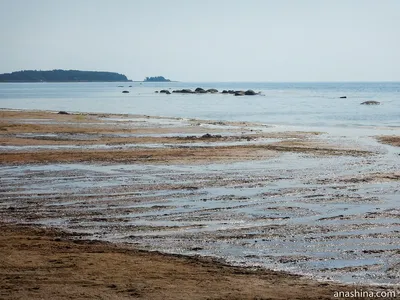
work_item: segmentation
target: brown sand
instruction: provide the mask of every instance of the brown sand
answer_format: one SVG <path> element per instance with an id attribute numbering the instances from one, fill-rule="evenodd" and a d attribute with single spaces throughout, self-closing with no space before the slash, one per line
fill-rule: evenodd
<path id="1" fill-rule="evenodd" d="M 393 146 L 400 147 L 400 136 L 396 136 L 392 135 L 394 136 L 381 136 L 377 138 L 381 143 L 388 144 Z"/>
<path id="2" fill-rule="evenodd" d="M 261 124 L 230 122 L 214 122 L 202 120 L 189 120 L 183 121 L 176 118 L 162 118 L 143 116 L 84 114 L 76 114 L 62 115 L 52 112 L 26 111 L 14 111 L 0 110 L 0 146 L 49 146 L 53 148 L 7 151 L 0 154 L 0 164 L 79 162 L 158 163 L 210 163 L 218 161 L 237 161 L 266 159 L 278 155 L 282 152 L 298 152 L 319 155 L 368 155 L 368 152 L 352 149 L 344 149 L 336 145 L 322 144 L 312 139 L 319 133 L 313 132 L 263 132 L 254 128 L 260 128 Z M 157 144 L 170 146 L 161 148 L 125 148 L 126 144 L 134 145 Z M 116 145 L 121 146 L 110 149 L 84 149 L 84 145 Z M 266 144 L 260 144 L 254 143 L 269 138 L 279 138 L 280 141 Z M 156 121 L 162 120 L 167 122 L 182 121 L 174 126 L 164 126 Z M 82 146 L 83 148 L 60 150 L 56 146 Z M 238 145 L 223 145 L 224 142 L 249 142 Z M 207 143 L 207 147 L 197 146 L 198 142 Z M 219 127 L 209 127 L 201 125 L 218 125 Z M 169 136 L 156 136 L 162 134 L 169 134 Z M 207 133 L 209 137 L 202 137 Z"/>
<path id="3" fill-rule="evenodd" d="M 0 299 L 153 299 L 315 299 L 334 299 L 334 291 L 352 291 L 355 287 L 329 283 L 316 282 L 302 277 L 281 272 L 232 267 L 208 258 L 188 257 L 135 250 L 126 245 L 114 245 L 109 243 L 88 241 L 76 239 L 80 237 L 50 229 L 13 225 L 0 224 Z M 356 287 L 365 291 L 380 290 L 385 288 Z"/>
<path id="4" fill-rule="evenodd" d="M 217 150 L 212 148 L 178 149 L 147 149 L 115 150 L 77 151 L 79 150 L 63 151 L 48 151 L 0 153 L 0 162 L 7 163 L 29 163 L 82 162 L 98 162 L 121 163 L 207 163 L 215 161 L 231 161 L 249 159 L 264 159 L 274 155 L 269 151 L 249 148 L 227 147 L 219 147 Z"/>

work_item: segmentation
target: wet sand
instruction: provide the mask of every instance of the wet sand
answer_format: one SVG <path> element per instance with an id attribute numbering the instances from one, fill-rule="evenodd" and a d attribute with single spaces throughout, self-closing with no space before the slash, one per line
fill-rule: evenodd
<path id="1" fill-rule="evenodd" d="M 390 290 L 385 288 L 342 285 L 332 283 L 311 281 L 302 277 L 269 270 L 232 267 L 209 258 L 191 257 L 135 250 L 127 245 L 117 245 L 109 243 L 89 241 L 85 240 L 85 236 L 48 229 L 29 226 L 0 224 L 0 299 L 152 299 L 323 299 L 334 299 L 334 293 L 340 291 L 351 291 L 355 289 L 372 292 Z"/>
<path id="2" fill-rule="evenodd" d="M 0 114 L 0 144 L 2 151 L 0 155 L 0 164 L 80 162 L 147 163 L 208 163 L 225 161 L 261 160 L 276 156 L 283 152 L 295 152 L 325 155 L 367 155 L 368 151 L 329 146 L 311 139 L 320 134 L 316 132 L 268 132 L 262 131 L 267 126 L 260 124 L 237 122 L 219 122 L 203 120 L 192 120 L 143 116 L 91 114 L 78 114 L 62 115 L 52 112 L 3 111 Z"/>
<path id="3" fill-rule="evenodd" d="M 322 274 L 325 279 L 354 280 L 358 282 L 397 283 L 400 265 L 398 205 L 400 175 L 392 160 L 396 154 L 380 152 L 375 147 L 341 144 L 322 136 L 321 132 L 274 131 L 264 124 L 126 115 L 82 114 L 60 115 L 54 112 L 10 111 L 2 110 L 0 114 L 0 164 L 1 182 L 0 220 L 8 223 L 2 225 L 2 256 L 1 291 L 7 299 L 43 298 L 48 299 L 72 299 L 100 297 L 107 299 L 141 298 L 152 299 L 332 299 L 334 290 L 343 287 L 335 283 L 319 282 L 283 272 L 267 271 L 269 267 L 299 272 Z M 265 267 L 254 272 L 244 267 L 228 267 L 225 263 L 244 266 L 257 265 Z M 187 255 L 171 255 L 145 251 L 156 250 Z M 37 225 L 59 229 L 37 229 Z M 113 245 L 95 240 L 112 241 Z M 351 284 L 343 289 L 355 289 Z"/>
<path id="4" fill-rule="evenodd" d="M 400 136 L 381 136 L 377 138 L 379 142 L 380 141 L 382 143 L 388 144 L 393 146 L 400 147 Z"/>

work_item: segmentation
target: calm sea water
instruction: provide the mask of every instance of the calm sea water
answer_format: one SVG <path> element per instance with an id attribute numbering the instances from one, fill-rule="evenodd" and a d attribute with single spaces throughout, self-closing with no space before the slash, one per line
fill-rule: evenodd
<path id="1" fill-rule="evenodd" d="M 127 113 L 166 116 L 226 120 L 258 121 L 270 124 L 321 127 L 332 126 L 347 127 L 368 126 L 391 127 L 400 127 L 400 82 L 380 83 L 225 83 L 184 83 L 180 82 L 162 83 L 114 83 L 0 83 L 0 107 L 18 109 L 63 110 L 79 112 Z M 239 90 L 250 89 L 261 92 L 263 96 L 254 96 L 236 97 L 231 95 L 215 94 L 211 95 L 175 94 L 168 95 L 155 93 L 156 90 L 169 89 L 196 88 L 196 87 Z M 359 103 L 368 100 L 375 100 L 381 102 L 381 106 L 366 106 Z M 121 90 L 129 90 L 130 94 L 123 94 Z M 339 96 L 348 96 L 341 100 Z"/>

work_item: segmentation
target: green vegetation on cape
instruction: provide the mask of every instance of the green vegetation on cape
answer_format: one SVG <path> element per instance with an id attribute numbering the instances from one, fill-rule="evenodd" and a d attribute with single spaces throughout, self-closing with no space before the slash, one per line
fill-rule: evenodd
<path id="1" fill-rule="evenodd" d="M 0 74 L 0 82 L 114 82 L 129 81 L 125 75 L 117 73 L 111 72 L 90 71 L 70 70 L 65 70 L 58 69 L 54 70 L 45 71 L 39 70 L 26 70 L 14 72 L 10 73 Z"/>
<path id="2" fill-rule="evenodd" d="M 144 81 L 145 82 L 169 82 L 172 80 L 167 79 L 162 76 L 157 76 L 153 77 L 146 77 Z"/>

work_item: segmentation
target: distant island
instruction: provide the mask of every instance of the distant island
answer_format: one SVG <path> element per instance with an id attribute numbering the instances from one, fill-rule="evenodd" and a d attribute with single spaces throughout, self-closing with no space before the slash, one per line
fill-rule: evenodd
<path id="1" fill-rule="evenodd" d="M 90 71 L 70 70 L 65 70 L 58 69 L 54 70 L 50 70 L 46 71 L 38 70 L 26 70 L 9 73 L 0 74 L 0 82 L 124 82 L 129 81 L 125 75 L 117 73 L 111 72 Z"/>
<path id="2" fill-rule="evenodd" d="M 146 77 L 144 81 L 142 82 L 171 82 L 171 80 L 167 79 L 162 76 L 157 76 L 153 77 Z"/>

